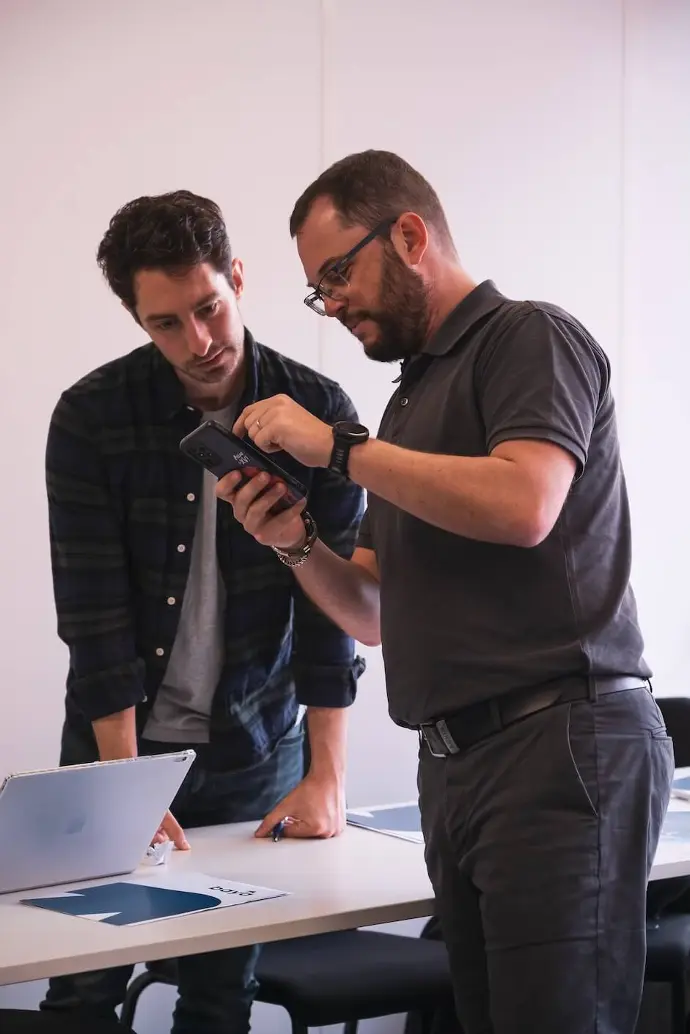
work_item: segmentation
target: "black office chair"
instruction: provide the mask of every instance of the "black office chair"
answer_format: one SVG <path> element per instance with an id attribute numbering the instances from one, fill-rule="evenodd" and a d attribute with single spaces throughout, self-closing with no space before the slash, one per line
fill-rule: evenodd
<path id="1" fill-rule="evenodd" d="M 647 903 L 647 943 L 646 980 L 671 984 L 672 1034 L 687 1034 L 690 1029 L 688 1018 L 690 1007 L 687 990 L 690 954 L 690 877 L 650 882 Z M 690 766 L 690 697 L 657 698 L 657 703 L 662 713 L 669 734 L 673 739 L 676 767 Z"/>
<path id="2" fill-rule="evenodd" d="M 256 1001 L 283 1007 L 290 1016 L 293 1034 L 305 1034 L 314 1027 L 344 1024 L 344 1034 L 356 1034 L 359 1021 L 402 1013 L 413 1013 L 419 1015 L 423 1034 L 430 1034 L 433 1015 L 439 1004 L 446 1003 L 452 1008 L 452 994 L 445 945 L 431 940 L 365 930 L 349 930 L 269 943 L 263 947 L 256 972 L 259 988 Z M 157 982 L 177 986 L 176 960 L 147 963 L 146 970 L 129 984 L 120 1018 L 125 1026 L 132 1023 L 139 997 L 150 984 Z"/>
<path id="3" fill-rule="evenodd" d="M 66 1014 L 24 1010 L 0 1009 L 0 1034 L 123 1034 L 124 1028 L 114 1020 L 110 1021 L 101 1017 L 87 1017 L 85 1013 L 77 1017 L 74 1013 Z M 132 1030 L 128 1034 L 135 1034 Z"/>
<path id="4" fill-rule="evenodd" d="M 454 1001 L 451 997 L 439 1000 L 430 1022 L 418 1013 L 409 1013 L 404 1028 L 404 1034 L 464 1034 L 456 1014 Z M 436 941 L 442 941 L 442 932 L 439 918 L 435 914 L 427 921 L 420 937 Z"/>
<path id="5" fill-rule="evenodd" d="M 680 697 L 657 697 L 656 701 L 662 713 L 669 735 L 673 738 L 676 767 L 690 767 L 690 696 L 682 696 Z"/>

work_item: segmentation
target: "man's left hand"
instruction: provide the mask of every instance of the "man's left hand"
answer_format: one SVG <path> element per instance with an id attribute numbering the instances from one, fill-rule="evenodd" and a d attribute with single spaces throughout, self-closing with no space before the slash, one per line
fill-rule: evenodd
<path id="1" fill-rule="evenodd" d="M 322 779 L 307 775 L 264 819 L 255 833 L 255 837 L 268 837 L 279 822 L 286 822 L 281 836 L 290 837 L 317 838 L 329 838 L 340 834 L 345 827 L 345 811 L 342 784 L 334 779 Z"/>
<path id="2" fill-rule="evenodd" d="M 234 433 L 239 436 L 247 434 L 258 447 L 267 453 L 283 450 L 308 467 L 328 467 L 333 446 L 332 428 L 285 395 L 277 395 L 246 406 L 233 426 Z"/>

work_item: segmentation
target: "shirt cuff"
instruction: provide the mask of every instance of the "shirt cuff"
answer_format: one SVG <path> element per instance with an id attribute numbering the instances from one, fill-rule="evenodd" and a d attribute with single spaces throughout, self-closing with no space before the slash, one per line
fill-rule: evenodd
<path id="1" fill-rule="evenodd" d="M 357 681 L 366 668 L 366 661 L 357 655 L 350 667 L 309 665 L 296 663 L 294 669 L 297 699 L 299 703 L 309 707 L 325 707 L 342 708 L 350 706 L 354 702 L 357 688 Z"/>
<path id="2" fill-rule="evenodd" d="M 120 712 L 144 702 L 146 698 L 144 683 L 144 662 L 139 659 L 70 680 L 68 684 L 68 694 L 75 706 L 87 720 L 91 722 Z"/>

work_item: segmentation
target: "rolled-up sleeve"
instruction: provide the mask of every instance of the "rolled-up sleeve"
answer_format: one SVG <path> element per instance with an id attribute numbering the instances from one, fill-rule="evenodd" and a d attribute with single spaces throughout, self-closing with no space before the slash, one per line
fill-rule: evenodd
<path id="1" fill-rule="evenodd" d="M 66 686 L 73 705 L 89 722 L 123 710 L 144 700 L 144 664 L 137 655 L 131 617 L 127 556 L 120 520 L 104 478 L 95 432 L 76 402 L 64 394 L 56 406 L 51 420 L 46 447 L 46 474 L 52 571 L 58 635 L 69 649 L 70 667 Z"/>

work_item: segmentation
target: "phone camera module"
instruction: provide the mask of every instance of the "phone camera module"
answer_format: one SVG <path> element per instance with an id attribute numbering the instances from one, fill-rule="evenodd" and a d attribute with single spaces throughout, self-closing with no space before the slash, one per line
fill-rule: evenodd
<path id="1" fill-rule="evenodd" d="M 196 458 L 204 465 L 216 466 L 221 463 L 221 458 L 211 449 L 206 446 L 197 446 L 195 453 Z"/>

